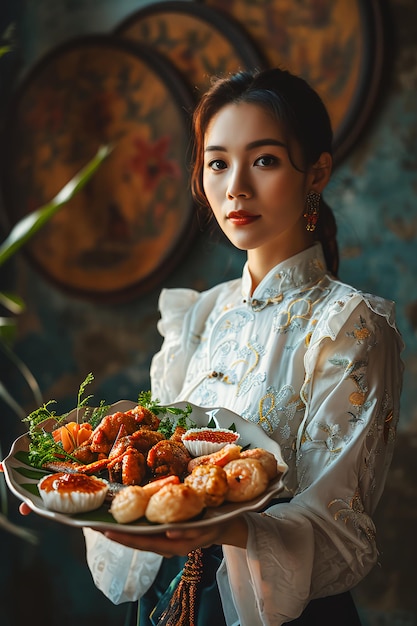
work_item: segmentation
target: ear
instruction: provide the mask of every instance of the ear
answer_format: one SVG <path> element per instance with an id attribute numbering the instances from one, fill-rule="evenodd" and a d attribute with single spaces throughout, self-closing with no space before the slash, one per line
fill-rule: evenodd
<path id="1" fill-rule="evenodd" d="M 333 162 L 332 157 L 329 152 L 323 152 L 320 156 L 316 163 L 312 166 L 310 174 L 311 176 L 310 189 L 315 191 L 321 193 L 328 183 L 331 175 Z"/>

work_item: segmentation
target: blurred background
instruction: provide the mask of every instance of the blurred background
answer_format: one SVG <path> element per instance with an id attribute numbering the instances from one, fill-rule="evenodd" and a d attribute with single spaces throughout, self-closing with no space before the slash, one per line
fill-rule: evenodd
<path id="1" fill-rule="evenodd" d="M 56 400 L 56 412 L 62 413 L 76 406 L 78 387 L 90 371 L 95 375 L 89 390 L 97 401 L 137 400 L 139 392 L 149 389 L 149 365 L 162 340 L 156 331 L 158 297 L 162 287 L 189 287 L 200 290 L 240 275 L 244 259 L 193 207 L 188 190 L 189 113 L 213 75 L 248 67 L 282 65 L 311 81 L 328 105 L 335 132 L 335 172 L 325 196 L 338 220 L 342 280 L 396 302 L 398 323 L 406 344 L 404 355 L 406 370 L 397 447 L 388 482 L 376 516 L 380 553 L 378 565 L 354 592 L 364 626 L 416 626 L 417 616 L 414 569 L 416 559 L 417 477 L 417 279 L 417 5 L 415 0 L 228 0 L 200 2 L 112 0 L 0 0 L 0 45 L 12 48 L 0 58 L 0 107 L 2 139 L 0 143 L 0 234 L 3 242 L 17 220 L 50 200 L 95 153 L 100 144 L 115 144 L 115 150 L 80 194 L 56 214 L 26 247 L 0 266 L 0 292 L 11 292 L 23 300 L 26 309 L 14 318 L 16 328 L 11 357 L 0 351 L 0 459 L 6 456 L 13 441 L 26 430 L 20 415 L 5 399 L 5 389 L 26 414 L 39 405 L 18 364 L 23 363 L 36 379 L 43 401 Z M 127 606 L 113 606 L 94 586 L 86 565 L 81 532 L 31 515 L 27 519 L 17 515 L 18 500 L 6 490 L 1 476 L 2 514 L 0 521 L 0 624 L 18 626 L 41 623 L 45 626 L 122 626 Z M 17 525 L 24 537 L 6 525 Z"/>

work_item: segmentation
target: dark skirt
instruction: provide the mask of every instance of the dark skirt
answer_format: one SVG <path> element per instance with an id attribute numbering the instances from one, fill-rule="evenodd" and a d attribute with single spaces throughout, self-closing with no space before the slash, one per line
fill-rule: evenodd
<path id="1" fill-rule="evenodd" d="M 160 616 L 166 607 L 179 581 L 186 558 L 181 556 L 163 560 L 158 576 L 151 588 L 143 597 L 139 603 L 133 603 L 129 608 L 125 626 L 156 626 Z M 311 601 L 299 618 L 287 623 L 293 626 L 332 626 L 336 623 L 340 626 L 362 626 L 350 592 L 341 594 Z M 219 593 L 216 581 L 216 573 L 222 559 L 222 547 L 214 546 L 203 551 L 203 576 L 197 596 L 198 616 L 196 626 L 226 626 Z"/>

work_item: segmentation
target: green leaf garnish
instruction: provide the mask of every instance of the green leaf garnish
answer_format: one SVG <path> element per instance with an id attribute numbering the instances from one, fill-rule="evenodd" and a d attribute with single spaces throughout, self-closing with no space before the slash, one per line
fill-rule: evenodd
<path id="1" fill-rule="evenodd" d="M 214 418 L 212 417 L 211 417 L 207 425 L 207 428 L 217 428 L 217 424 Z M 232 423 L 227 429 L 233 432 L 236 432 L 236 427 L 235 423 Z"/>
<path id="2" fill-rule="evenodd" d="M 181 427 L 187 430 L 196 427 L 195 422 L 189 417 L 192 412 L 192 408 L 190 404 L 187 404 L 185 409 L 169 406 L 162 406 L 159 399 L 152 399 L 151 391 L 142 391 L 138 397 L 138 404 L 147 408 L 156 415 L 164 415 L 161 419 L 158 429 L 168 440 L 174 432 L 176 427 Z M 176 420 L 172 420 L 172 415 L 177 416 Z"/>
<path id="3" fill-rule="evenodd" d="M 81 408 L 84 407 L 93 396 L 91 395 L 90 395 L 83 399 L 82 398 L 83 395 L 87 386 L 94 380 L 94 377 L 92 373 L 89 373 L 85 379 L 80 385 L 77 397 L 77 408 Z"/>

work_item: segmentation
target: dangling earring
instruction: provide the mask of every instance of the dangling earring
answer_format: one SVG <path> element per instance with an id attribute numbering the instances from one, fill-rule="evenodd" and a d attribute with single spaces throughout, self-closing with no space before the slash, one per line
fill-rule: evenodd
<path id="1" fill-rule="evenodd" d="M 304 216 L 307 219 L 306 228 L 307 231 L 312 232 L 315 230 L 318 220 L 319 216 L 320 194 L 314 191 L 310 191 L 307 195 L 306 200 L 306 208 Z"/>

